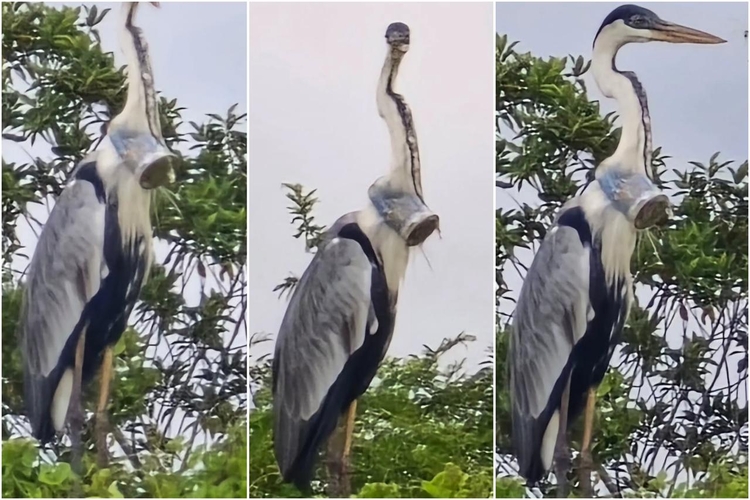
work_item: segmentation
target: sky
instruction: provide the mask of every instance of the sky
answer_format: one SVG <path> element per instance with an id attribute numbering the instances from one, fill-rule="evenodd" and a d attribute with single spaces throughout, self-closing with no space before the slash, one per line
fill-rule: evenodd
<path id="1" fill-rule="evenodd" d="M 470 366 L 486 360 L 494 338 L 494 208 L 493 192 L 494 136 L 492 131 L 494 92 L 494 41 L 491 4 L 288 4 L 249 4 L 249 47 L 250 100 L 249 113 L 249 331 L 276 334 L 288 303 L 271 290 L 290 274 L 301 276 L 312 257 L 294 237 L 282 183 L 299 183 L 310 189 L 316 188 L 320 202 L 315 213 L 319 223 L 329 225 L 345 213 L 365 207 L 367 187 L 387 171 L 391 160 L 388 130 L 376 110 L 375 89 L 386 52 L 385 29 L 393 21 L 403 21 L 411 27 L 411 46 L 400 68 L 396 90 L 403 95 L 413 111 L 420 146 L 424 199 L 441 219 L 442 239 L 435 234 L 424 244 L 424 254 L 413 252 L 399 295 L 398 313 L 389 355 L 419 354 L 425 344 L 436 348 L 442 339 L 466 331 L 479 339 L 456 357 L 467 357 Z M 271 350 L 270 342 L 258 349 Z"/>

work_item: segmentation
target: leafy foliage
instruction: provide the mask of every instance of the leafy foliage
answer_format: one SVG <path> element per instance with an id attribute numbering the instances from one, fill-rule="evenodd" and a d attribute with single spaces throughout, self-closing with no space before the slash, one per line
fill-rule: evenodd
<path id="1" fill-rule="evenodd" d="M 371 386 L 358 401 L 351 456 L 353 468 L 351 478 L 352 491 L 360 498 L 402 498 L 423 497 L 446 498 L 478 498 L 492 496 L 492 476 L 491 472 L 493 430 L 492 363 L 471 375 L 463 369 L 463 363 L 445 365 L 440 359 L 459 343 L 473 341 L 474 337 L 463 333 L 454 338 L 447 339 L 435 349 L 428 349 L 421 355 L 403 359 L 387 357 L 381 365 Z M 273 451 L 270 361 L 267 356 L 259 356 L 251 364 L 250 370 L 253 401 L 250 417 L 250 497 L 298 497 L 302 494 L 294 487 L 282 482 Z M 304 239 L 309 250 L 315 247 L 325 227 L 316 224 L 312 212 L 316 202 L 314 191 L 306 192 L 300 185 L 289 185 L 290 213 L 297 228 L 294 237 Z M 313 486 L 314 494 L 324 496 L 327 486 L 325 467 L 321 459 Z M 288 279 L 274 291 L 290 292 L 296 284 L 296 279 Z M 250 356 L 255 347 L 269 338 L 257 336 L 251 339 Z"/>
<path id="2" fill-rule="evenodd" d="M 747 257 L 747 161 L 738 166 L 713 155 L 707 163 L 691 162 L 690 166 L 673 165 L 659 147 L 650 161 L 655 177 L 674 205 L 674 216 L 667 226 L 641 234 L 631 265 L 636 285 L 636 300 L 612 366 L 598 390 L 593 452 L 599 484 L 597 491 L 636 496 L 744 496 L 747 492 Z M 517 475 L 510 442 L 510 420 L 505 361 L 514 300 L 518 293 L 507 283 L 519 281 L 560 205 L 579 191 L 600 160 L 613 152 L 619 136 L 612 114 L 601 117 L 598 103 L 589 101 L 581 75 L 589 68 L 582 57 L 542 59 L 515 51 L 516 44 L 497 37 L 497 153 L 496 174 L 499 205 L 496 225 L 498 305 L 497 375 L 497 452 L 498 496 L 514 496 Z M 575 449 L 580 447 L 581 421 L 570 431 Z M 513 202 L 512 190 L 533 203 Z M 545 481 L 541 493 L 550 494 L 555 486 Z"/>
<path id="3" fill-rule="evenodd" d="M 158 497 L 193 496 L 246 497 L 246 412 L 247 400 L 245 298 L 246 184 L 246 149 L 245 116 L 231 107 L 224 115 L 210 114 L 205 123 L 182 123 L 179 103 L 160 96 L 160 117 L 164 138 L 177 155 L 176 184 L 153 195 L 154 236 L 169 247 L 165 258 L 155 265 L 128 327 L 114 350 L 116 357 L 109 416 L 111 427 L 109 450 L 112 461 L 107 469 L 95 467 L 92 405 L 84 433 L 86 474 L 80 481 L 81 493 L 93 496 L 135 496 Z M 111 9 L 52 7 L 37 3 L 2 4 L 3 41 L 3 95 L 2 104 L 4 151 L 29 151 L 31 156 L 26 162 L 3 161 L 3 370 L 3 494 L 10 496 L 69 496 L 73 476 L 66 462 L 69 452 L 66 439 L 40 450 L 31 439 L 23 409 L 21 363 L 16 330 L 25 270 L 31 250 L 23 247 L 20 233 L 38 232 L 54 202 L 75 164 L 96 148 L 109 120 L 123 107 L 126 91 L 123 69 L 115 68 L 113 54 L 102 50 L 97 27 Z M 93 404 L 96 384 L 91 384 L 84 399 Z"/>
<path id="4" fill-rule="evenodd" d="M 247 465 L 246 456 L 246 427 L 243 423 L 227 429 L 229 437 L 209 449 L 197 448 L 188 458 L 184 474 L 176 474 L 165 470 L 161 462 L 180 451 L 180 446 L 173 442 L 164 456 L 151 455 L 136 474 L 121 464 L 112 464 L 109 468 L 98 469 L 90 459 L 86 461 L 86 476 L 82 482 L 82 494 L 87 497 L 120 498 L 124 497 L 167 498 L 227 498 L 240 497 L 245 494 Z M 3 442 L 3 465 L 2 486 L 4 498 L 67 497 L 74 488 L 76 479 L 68 462 L 46 463 L 40 455 L 36 442 L 25 437 Z"/>

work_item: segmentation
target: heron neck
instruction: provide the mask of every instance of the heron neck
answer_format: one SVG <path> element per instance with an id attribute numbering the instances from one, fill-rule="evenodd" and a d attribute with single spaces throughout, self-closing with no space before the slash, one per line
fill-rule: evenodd
<path id="1" fill-rule="evenodd" d="M 123 7 L 122 24 L 120 31 L 121 48 L 127 60 L 127 78 L 128 90 L 126 102 L 124 108 L 112 121 L 110 129 L 122 129 L 150 133 L 159 143 L 163 144 L 156 93 L 154 86 L 154 77 L 148 53 L 148 45 L 140 28 L 134 25 L 138 4 L 126 2 Z"/>
<path id="2" fill-rule="evenodd" d="M 399 233 L 387 224 L 383 223 L 383 219 L 374 205 L 368 205 L 362 210 L 356 213 L 355 218 L 358 225 L 370 241 L 374 249 L 381 259 L 386 277 L 386 282 L 390 292 L 396 295 L 404 277 L 409 256 L 409 248 Z"/>
<path id="3" fill-rule="evenodd" d="M 379 80 L 377 90 L 377 105 L 379 114 L 386 122 L 390 136 L 392 152 L 392 163 L 389 178 L 389 182 L 394 190 L 415 193 L 423 202 L 421 182 L 421 170 L 418 143 L 411 110 L 401 95 L 396 93 L 393 88 L 404 52 L 393 49 L 389 49 Z"/>
<path id="4" fill-rule="evenodd" d="M 650 162 L 652 150 L 650 119 L 645 91 L 634 73 L 618 71 L 615 65 L 615 57 L 622 43 L 607 36 L 600 36 L 595 43 L 592 61 L 592 68 L 595 80 L 602 94 L 617 101 L 622 125 L 620 140 L 615 153 L 601 164 L 600 168 L 602 172 L 612 168 L 629 171 L 627 173 L 644 173 L 651 179 Z"/>

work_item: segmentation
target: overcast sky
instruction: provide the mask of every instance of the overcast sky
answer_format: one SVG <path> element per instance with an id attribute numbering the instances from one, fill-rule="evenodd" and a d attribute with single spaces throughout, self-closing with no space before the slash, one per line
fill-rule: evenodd
<path id="1" fill-rule="evenodd" d="M 399 296 L 399 309 L 390 354 L 400 356 L 421 352 L 423 343 L 435 347 L 444 338 L 466 331 L 480 338 L 466 353 L 474 364 L 484 359 L 494 336 L 494 260 L 493 161 L 494 44 L 492 4 L 281 4 L 249 4 L 249 72 L 250 76 L 249 137 L 249 330 L 277 334 L 287 303 L 271 290 L 291 273 L 300 277 L 312 258 L 294 238 L 282 183 L 300 183 L 309 188 L 317 188 L 321 202 L 315 212 L 319 222 L 330 226 L 340 215 L 364 207 L 368 187 L 389 168 L 390 146 L 386 127 L 376 111 L 375 87 L 386 54 L 385 29 L 392 21 L 403 21 L 411 27 L 411 47 L 402 64 L 396 88 L 412 107 L 420 143 L 424 197 L 430 208 L 441 217 L 442 240 L 435 234 L 423 246 L 430 263 L 417 251 L 413 252 Z"/>

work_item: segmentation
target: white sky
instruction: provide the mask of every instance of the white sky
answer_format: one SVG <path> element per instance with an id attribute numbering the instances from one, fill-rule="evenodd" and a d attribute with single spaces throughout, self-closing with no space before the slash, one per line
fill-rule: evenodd
<path id="1" fill-rule="evenodd" d="M 271 290 L 291 273 L 300 276 L 312 258 L 294 238 L 282 182 L 303 184 L 306 188 L 317 188 L 321 202 L 316 211 L 318 223 L 330 225 L 342 214 L 364 207 L 368 186 L 389 168 L 390 146 L 387 130 L 376 109 L 375 87 L 386 54 L 385 29 L 393 21 L 403 21 L 411 27 L 411 45 L 399 71 L 397 90 L 404 95 L 413 112 L 420 143 L 424 195 L 429 207 L 441 217 L 442 240 L 434 234 L 424 245 L 432 270 L 418 250 L 413 253 L 400 293 L 397 322 L 389 354 L 399 356 L 421 352 L 424 343 L 436 347 L 443 338 L 467 331 L 479 339 L 464 352 L 472 364 L 483 361 L 494 337 L 494 227 L 493 192 L 494 136 L 492 132 L 494 92 L 494 39 L 491 4 L 363 4 L 278 4 L 249 4 L 250 73 L 249 144 L 249 331 L 275 334 L 288 304 Z M 273 348 L 270 342 L 258 351 Z"/>

